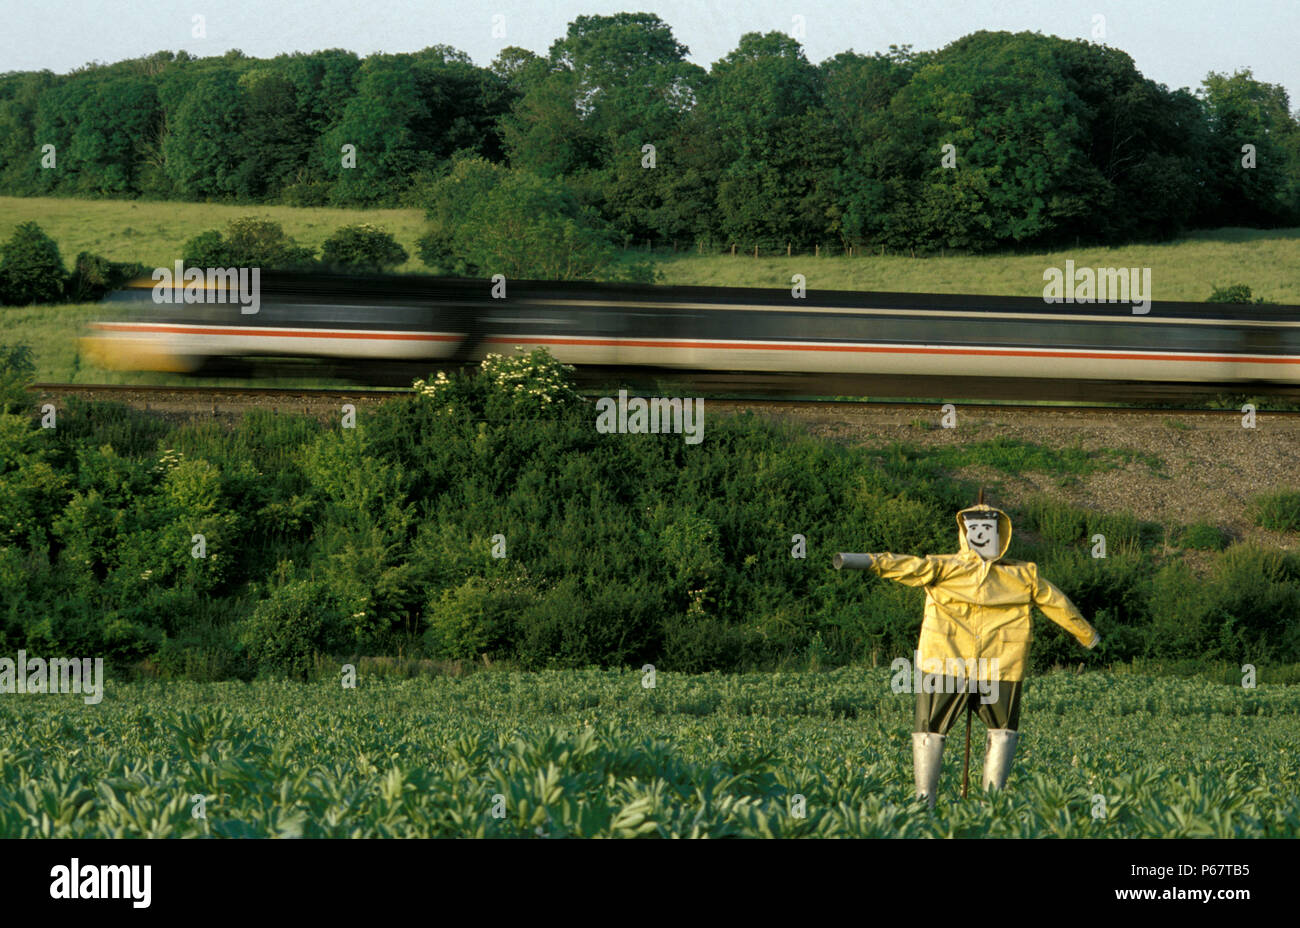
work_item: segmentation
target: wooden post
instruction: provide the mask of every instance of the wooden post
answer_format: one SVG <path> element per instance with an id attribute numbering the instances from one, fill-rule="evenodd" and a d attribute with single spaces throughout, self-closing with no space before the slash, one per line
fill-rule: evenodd
<path id="1" fill-rule="evenodd" d="M 815 257 L 819 257 L 819 251 L 820 247 L 818 242 L 818 244 L 815 244 Z"/>
<path id="2" fill-rule="evenodd" d="M 759 248 L 757 244 L 756 244 L 754 248 L 754 258 L 758 259 L 758 254 Z"/>
<path id="3" fill-rule="evenodd" d="M 971 708 L 970 695 L 968 694 L 966 705 L 965 753 L 962 790 L 962 800 L 966 799 L 968 795 L 970 756 L 971 730 Z"/>
<path id="4" fill-rule="evenodd" d="M 790 243 L 786 241 L 785 246 L 785 255 L 787 258 L 790 257 Z"/>
<path id="5" fill-rule="evenodd" d="M 731 255 L 734 257 L 736 253 L 736 245 L 733 241 L 733 245 L 731 247 Z"/>

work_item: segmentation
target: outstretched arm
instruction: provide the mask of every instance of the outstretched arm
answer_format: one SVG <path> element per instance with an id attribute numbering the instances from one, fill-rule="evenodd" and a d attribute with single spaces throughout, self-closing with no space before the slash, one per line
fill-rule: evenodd
<path id="1" fill-rule="evenodd" d="M 838 570 L 842 568 L 868 570 L 883 578 L 894 580 L 912 586 L 926 586 L 939 578 L 942 566 L 942 559 L 932 556 L 921 557 L 888 553 L 872 554 L 855 554 L 841 553 L 834 556 L 833 563 Z"/>
<path id="2" fill-rule="evenodd" d="M 1077 639 L 1082 646 L 1092 649 L 1100 642 L 1100 635 L 1083 617 L 1079 611 L 1062 591 L 1051 583 L 1038 575 L 1035 569 L 1035 583 L 1033 591 L 1033 601 L 1049 619 L 1063 628 Z"/>

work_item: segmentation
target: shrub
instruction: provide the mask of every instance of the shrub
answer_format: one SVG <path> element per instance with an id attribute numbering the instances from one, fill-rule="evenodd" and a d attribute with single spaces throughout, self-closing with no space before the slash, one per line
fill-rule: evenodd
<path id="1" fill-rule="evenodd" d="M 1104 536 L 1108 552 L 1115 552 L 1127 547 L 1142 547 L 1154 540 L 1152 529 L 1157 527 L 1139 521 L 1131 515 L 1083 509 L 1042 497 L 1034 497 L 1026 503 L 1024 513 L 1024 527 L 1037 531 L 1044 541 L 1050 545 L 1059 547 L 1078 545 L 1092 547 L 1095 534 Z"/>
<path id="2" fill-rule="evenodd" d="M 519 417 L 554 416 L 574 407 L 582 402 L 581 394 L 573 387 L 571 376 L 574 368 L 560 362 L 544 348 L 537 348 L 528 353 L 509 356 L 492 353 L 485 357 L 476 376 L 470 377 L 459 372 L 451 379 L 440 371 L 434 379 L 413 381 L 413 387 L 419 400 L 429 408 L 442 410 L 459 408 L 462 414 L 477 418 L 482 417 L 504 419 Z"/>
<path id="3" fill-rule="evenodd" d="M 1177 542 L 1181 547 L 1200 550 L 1223 550 L 1228 544 L 1227 534 L 1217 527 L 1206 523 L 1196 523 L 1191 525 L 1184 527 L 1178 536 Z"/>
<path id="4" fill-rule="evenodd" d="M 1282 532 L 1290 532 L 1300 530 L 1300 492 L 1292 491 L 1283 491 L 1275 493 L 1259 495 L 1250 500 L 1249 513 L 1253 522 L 1264 529 Z"/>
<path id="5" fill-rule="evenodd" d="M 341 227 L 323 244 L 321 258 L 323 263 L 335 268 L 379 272 L 398 266 L 408 260 L 410 254 L 396 242 L 391 234 L 371 224 L 365 223 Z"/>
<path id="6" fill-rule="evenodd" d="M 1234 284 L 1221 288 L 1216 286 L 1207 301 L 1212 303 L 1263 304 L 1268 302 L 1262 298 L 1252 298 L 1252 291 L 1250 287 L 1244 284 Z"/>
<path id="7" fill-rule="evenodd" d="M 525 608 L 533 603 L 536 596 L 525 577 L 506 575 L 495 575 L 490 577 L 473 577 L 454 588 L 445 590 L 431 598 L 425 613 L 428 630 L 425 636 L 425 643 L 431 655 L 436 658 L 473 660 L 484 654 L 499 656 L 511 641 L 516 616 Z"/>
<path id="8" fill-rule="evenodd" d="M 216 230 L 207 230 L 188 240 L 183 247 L 183 260 L 188 266 L 213 267 L 234 266 L 227 260 L 228 250 L 221 233 Z"/>
<path id="9" fill-rule="evenodd" d="M 273 587 L 268 597 L 257 604 L 243 626 L 240 639 L 253 666 L 260 671 L 306 679 L 317 653 L 326 653 L 340 644 L 338 631 L 342 617 L 338 608 L 320 584 L 306 580 L 279 582 Z"/>
<path id="10" fill-rule="evenodd" d="M 1039 575 L 1061 589 L 1089 622 L 1096 627 L 1106 642 L 1105 659 L 1122 660 L 1142 654 L 1145 642 L 1143 630 L 1149 622 L 1151 561 L 1149 555 L 1134 551 L 1110 551 L 1106 558 L 1094 558 L 1085 547 L 1056 548 L 1039 562 Z M 1074 638 L 1051 622 L 1035 621 L 1035 642 L 1031 650 L 1032 670 L 1038 672 L 1053 665 L 1083 661 L 1098 663 L 1102 655 L 1082 651 Z"/>
<path id="11" fill-rule="evenodd" d="M 329 185 L 303 180 L 286 187 L 283 192 L 282 199 L 285 204 L 298 207 L 322 207 L 328 205 L 329 199 Z"/>
<path id="12" fill-rule="evenodd" d="M 139 263 L 113 262 L 102 256 L 82 251 L 77 257 L 66 285 L 66 301 L 74 303 L 94 302 L 100 299 L 108 292 L 118 288 L 128 281 L 146 275 L 147 269 Z"/>
<path id="13" fill-rule="evenodd" d="M 0 344 L 0 413 L 15 411 L 28 404 L 26 386 L 34 379 L 35 367 L 30 347 L 26 345 L 10 345 Z"/>
<path id="14" fill-rule="evenodd" d="M 280 224 L 271 220 L 254 217 L 241 217 L 231 220 L 227 225 L 225 235 L 215 230 L 203 232 L 187 241 L 183 249 L 183 260 L 187 265 L 201 267 L 254 267 L 285 270 L 308 268 L 314 264 L 314 250 L 298 244 L 285 234 Z"/>
<path id="15" fill-rule="evenodd" d="M 0 302 L 10 305 L 58 302 L 63 295 L 68 275 L 63 266 L 57 244 L 33 220 L 19 225 L 3 247 L 0 259 Z"/>

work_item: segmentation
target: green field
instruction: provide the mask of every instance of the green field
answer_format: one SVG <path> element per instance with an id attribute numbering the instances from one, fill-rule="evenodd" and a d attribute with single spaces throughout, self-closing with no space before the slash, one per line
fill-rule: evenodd
<path id="1" fill-rule="evenodd" d="M 249 215 L 278 221 L 290 237 L 317 250 L 338 227 L 367 221 L 387 229 L 413 256 L 397 270 L 416 273 L 426 270 L 414 253 L 414 244 L 423 228 L 423 212 L 415 209 L 388 209 L 298 208 L 285 206 L 235 205 L 165 201 L 134 201 L 0 197 L 0 242 L 7 240 L 14 226 L 33 219 L 59 244 L 65 265 L 70 265 L 80 251 L 89 251 L 117 261 L 169 267 L 180 258 L 185 241 L 207 229 L 222 229 L 232 219 Z"/>
<path id="2" fill-rule="evenodd" d="M 1025 695 L 1021 748 L 1004 794 L 960 801 L 960 731 L 949 741 L 936 811 L 913 799 L 910 748 L 911 695 L 890 692 L 888 669 L 809 673 L 686 676 L 660 673 L 653 689 L 643 688 L 641 671 L 480 672 L 463 678 L 361 679 L 356 690 L 325 683 L 115 683 L 97 706 L 74 695 L 0 696 L 0 836 L 910 836 L 1211 837 L 1300 836 L 1300 688 L 1263 683 L 1257 688 L 1106 673 L 1052 673 L 1031 680 Z M 977 784 L 985 739 L 976 721 L 971 780 Z M 192 816 L 195 795 L 205 796 L 205 819 Z"/>
<path id="3" fill-rule="evenodd" d="M 1060 250 L 1048 253 L 913 258 L 900 255 L 760 257 L 698 254 L 660 250 L 652 254 L 661 272 L 661 283 L 683 285 L 789 287 L 792 274 L 806 274 L 809 288 L 1042 296 L 1044 269 L 1073 259 L 1078 267 L 1151 267 L 1155 299 L 1203 301 L 1215 287 L 1246 282 L 1256 295 L 1277 303 L 1300 304 L 1300 230 L 1220 229 L 1193 233 L 1174 243 Z M 224 205 L 195 203 L 0 197 L 0 242 L 21 222 L 34 219 L 58 242 L 67 265 L 84 249 L 118 261 L 138 261 L 149 266 L 169 266 L 179 258 L 184 241 L 204 230 L 223 227 L 232 218 L 249 215 L 274 219 L 298 242 L 318 248 L 339 226 L 366 221 L 385 227 L 412 256 L 398 271 L 424 273 L 428 270 L 415 255 L 415 242 L 424 229 L 423 211 L 416 209 L 354 209 Z M 645 252 L 633 251 L 629 258 L 645 258 Z"/>
<path id="4" fill-rule="evenodd" d="M 1076 267 L 1150 267 L 1155 300 L 1204 302 L 1216 287 L 1245 282 L 1255 295 L 1276 303 L 1300 305 L 1300 230 L 1221 229 L 1194 233 L 1168 244 L 1141 244 L 1112 248 L 1079 248 L 1040 253 L 912 258 L 907 256 L 874 254 L 858 257 L 785 257 L 657 255 L 664 284 L 731 286 L 790 287 L 792 274 L 805 274 L 810 289 L 983 294 L 1042 297 L 1044 270 L 1049 267 L 1064 268 L 1066 259 L 1074 260 Z"/>

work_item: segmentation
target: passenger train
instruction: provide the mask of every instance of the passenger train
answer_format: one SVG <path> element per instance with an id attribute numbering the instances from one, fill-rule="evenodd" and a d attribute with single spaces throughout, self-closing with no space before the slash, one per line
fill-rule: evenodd
<path id="1" fill-rule="evenodd" d="M 1155 302 L 1140 316 L 1126 303 L 1050 304 L 1036 298 L 810 290 L 802 297 L 787 289 L 722 288 L 510 280 L 501 287 L 488 280 L 410 276 L 360 276 L 266 273 L 255 314 L 206 288 L 202 302 L 157 302 L 154 282 L 144 278 L 111 295 L 106 303 L 122 311 L 93 324 L 82 348 L 90 362 L 117 369 L 199 372 L 250 360 L 292 359 L 342 363 L 360 379 L 397 383 L 452 365 L 476 363 L 486 354 L 544 347 L 589 379 L 616 378 L 628 383 L 668 377 L 702 386 L 809 394 L 935 395 L 1035 399 L 1100 399 L 1185 394 L 1190 390 L 1288 392 L 1300 385 L 1300 306 Z"/>

